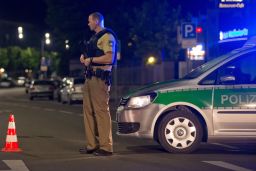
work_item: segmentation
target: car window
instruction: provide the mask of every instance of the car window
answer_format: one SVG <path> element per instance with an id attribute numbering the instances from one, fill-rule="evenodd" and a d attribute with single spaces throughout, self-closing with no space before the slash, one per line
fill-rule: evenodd
<path id="1" fill-rule="evenodd" d="M 200 82 L 199 84 L 202 85 L 212 85 L 216 84 L 217 74 L 217 72 L 215 71 L 211 73 L 207 76 L 201 81 Z"/>
<path id="2" fill-rule="evenodd" d="M 35 80 L 34 85 L 54 85 L 52 81 L 36 81 Z"/>
<path id="3" fill-rule="evenodd" d="M 256 84 L 256 54 L 254 51 L 253 53 L 249 53 L 241 56 L 231 61 L 217 69 L 205 77 L 199 84 L 202 85 L 210 85 L 219 84 L 224 85 L 245 84 Z"/>
<path id="4" fill-rule="evenodd" d="M 192 79 L 197 77 L 201 75 L 207 71 L 211 68 L 215 66 L 223 61 L 232 55 L 233 54 L 232 52 L 227 54 L 214 59 L 198 67 L 189 73 L 184 77 L 182 78 L 185 79 Z"/>
<path id="5" fill-rule="evenodd" d="M 217 84 L 227 85 L 230 84 L 256 84 L 256 54 L 254 51 L 253 53 L 249 53 L 241 56 L 229 62 L 218 69 L 217 72 L 218 76 L 217 77 Z"/>

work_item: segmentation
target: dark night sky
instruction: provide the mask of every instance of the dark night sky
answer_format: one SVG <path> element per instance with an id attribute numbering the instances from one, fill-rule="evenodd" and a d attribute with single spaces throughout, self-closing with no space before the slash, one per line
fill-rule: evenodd
<path id="1" fill-rule="evenodd" d="M 42 0 L 1 0 L 0 5 L 0 20 L 8 20 L 20 22 L 31 23 L 36 25 L 40 27 L 46 27 L 45 21 L 46 13 L 46 3 Z M 182 12 L 185 13 L 189 11 L 190 12 L 195 15 L 198 15 L 198 13 L 205 13 L 207 9 L 203 6 L 206 6 L 207 0 L 169 0 L 170 3 L 174 6 L 181 5 L 182 7 Z M 77 1 L 73 0 L 74 4 Z"/>
<path id="2" fill-rule="evenodd" d="M 20 22 L 31 23 L 41 27 L 45 27 L 45 19 L 44 19 L 46 15 L 46 5 L 43 0 L 1 0 L 0 5 L 0 20 L 8 20 Z"/>

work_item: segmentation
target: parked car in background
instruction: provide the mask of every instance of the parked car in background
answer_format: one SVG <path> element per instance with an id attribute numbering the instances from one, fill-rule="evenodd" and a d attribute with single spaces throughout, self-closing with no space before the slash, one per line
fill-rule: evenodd
<path id="1" fill-rule="evenodd" d="M 61 89 L 60 92 L 61 102 L 64 103 L 69 103 L 71 105 L 76 101 L 82 101 L 83 99 L 83 87 L 85 80 L 85 78 L 81 77 L 77 77 L 79 78 L 68 78 L 66 81 L 66 86 Z"/>
<path id="2" fill-rule="evenodd" d="M 16 81 L 16 85 L 19 86 L 25 86 L 26 78 L 22 76 L 21 76 L 17 78 Z"/>
<path id="3" fill-rule="evenodd" d="M 30 85 L 32 81 L 31 79 L 26 79 L 25 82 L 25 93 L 28 94 L 28 92 Z"/>
<path id="4" fill-rule="evenodd" d="M 28 91 L 30 100 L 33 100 L 34 98 L 43 97 L 47 97 L 51 100 L 53 100 L 54 92 L 54 82 L 50 80 L 33 80 L 30 85 Z"/>
<path id="5" fill-rule="evenodd" d="M 65 77 L 61 80 L 59 80 L 56 82 L 55 83 L 56 88 L 54 92 L 54 99 L 57 99 L 58 102 L 62 102 L 61 97 L 61 90 L 65 87 L 67 86 L 69 81 L 67 81 L 71 78 L 67 77 Z"/>
<path id="6" fill-rule="evenodd" d="M 16 86 L 15 85 L 15 83 L 13 79 L 9 77 L 7 78 L 1 78 L 0 81 L 0 87 L 3 88 L 8 88 Z"/>

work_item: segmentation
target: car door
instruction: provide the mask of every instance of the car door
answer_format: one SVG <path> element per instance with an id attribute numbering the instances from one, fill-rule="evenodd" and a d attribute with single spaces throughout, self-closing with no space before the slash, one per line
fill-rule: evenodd
<path id="1" fill-rule="evenodd" d="M 214 87 L 213 100 L 213 117 L 214 133 L 215 135 L 246 136 L 256 136 L 256 52 L 249 52 L 234 59 L 230 61 L 216 70 L 217 81 Z"/>

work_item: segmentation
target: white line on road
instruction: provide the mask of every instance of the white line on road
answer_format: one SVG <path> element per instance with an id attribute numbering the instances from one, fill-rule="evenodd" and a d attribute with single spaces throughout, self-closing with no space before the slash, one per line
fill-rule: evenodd
<path id="1" fill-rule="evenodd" d="M 232 164 L 226 162 L 220 161 L 203 161 L 203 162 L 211 164 L 217 166 L 228 169 L 236 171 L 252 171 L 252 170 L 245 168 Z"/>
<path id="2" fill-rule="evenodd" d="M 10 113 L 12 111 L 8 109 L 1 111 L 4 113 Z"/>
<path id="3" fill-rule="evenodd" d="M 60 110 L 59 112 L 67 114 L 73 114 L 73 112 L 71 112 Z"/>
<path id="4" fill-rule="evenodd" d="M 39 107 L 31 107 L 31 109 L 42 109 Z"/>
<path id="5" fill-rule="evenodd" d="M 43 109 L 46 111 L 51 111 L 49 112 L 56 111 L 55 109 L 45 108 Z"/>
<path id="6" fill-rule="evenodd" d="M 5 162 L 6 164 L 11 170 L 0 170 L 1 171 L 29 171 L 29 170 L 26 166 L 22 160 L 3 160 L 4 164 Z"/>
<path id="7" fill-rule="evenodd" d="M 239 150 L 239 148 L 235 146 L 228 145 L 219 143 L 210 143 L 214 145 L 220 146 L 234 150 Z"/>

